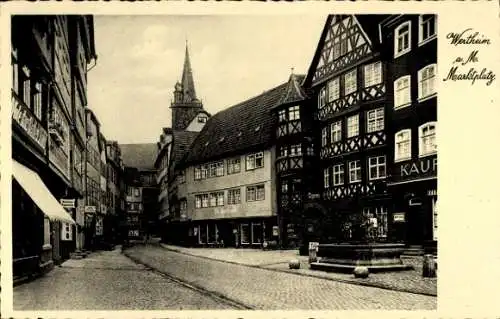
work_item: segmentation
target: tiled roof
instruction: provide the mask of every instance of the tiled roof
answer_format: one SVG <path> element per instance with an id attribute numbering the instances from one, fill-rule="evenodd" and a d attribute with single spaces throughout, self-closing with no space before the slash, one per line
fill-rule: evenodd
<path id="1" fill-rule="evenodd" d="M 252 150 L 263 149 L 269 147 L 272 138 L 273 122 L 273 116 L 270 110 L 275 106 L 285 93 L 289 83 L 284 83 L 263 93 L 233 106 L 210 117 L 206 124 L 192 145 L 185 161 L 186 164 L 190 164 L 199 163 Z"/>
<path id="2" fill-rule="evenodd" d="M 154 169 L 154 163 L 157 155 L 158 149 L 156 143 L 145 143 L 143 144 L 120 144 L 122 159 L 125 166 L 137 168 L 142 169 Z"/>
<path id="3" fill-rule="evenodd" d="M 287 87 L 282 96 L 279 100 L 275 107 L 286 104 L 302 101 L 307 97 L 305 92 L 301 85 L 303 78 L 304 80 L 304 75 L 291 74 L 288 82 Z"/>
<path id="4" fill-rule="evenodd" d="M 170 176 L 174 178 L 174 172 L 176 164 L 180 162 L 185 156 L 189 150 L 190 146 L 196 138 L 199 132 L 186 131 L 174 130 L 173 133 L 173 139 L 171 155 L 170 160 Z"/>

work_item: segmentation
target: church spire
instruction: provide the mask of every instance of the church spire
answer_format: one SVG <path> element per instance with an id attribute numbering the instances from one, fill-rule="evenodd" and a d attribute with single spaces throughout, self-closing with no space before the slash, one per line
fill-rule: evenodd
<path id="1" fill-rule="evenodd" d="M 190 102 L 197 99 L 195 90 L 193 77 L 192 72 L 189 55 L 187 39 L 186 41 L 185 59 L 182 76 L 182 82 L 183 98 L 185 102 Z"/>

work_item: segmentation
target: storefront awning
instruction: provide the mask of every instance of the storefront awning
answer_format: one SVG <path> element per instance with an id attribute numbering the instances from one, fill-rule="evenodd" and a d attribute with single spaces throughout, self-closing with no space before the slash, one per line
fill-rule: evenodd
<path id="1" fill-rule="evenodd" d="M 68 213 L 51 193 L 36 172 L 13 160 L 12 172 L 13 176 L 42 212 L 52 220 L 56 220 L 68 223 L 75 224 L 75 222 Z"/>

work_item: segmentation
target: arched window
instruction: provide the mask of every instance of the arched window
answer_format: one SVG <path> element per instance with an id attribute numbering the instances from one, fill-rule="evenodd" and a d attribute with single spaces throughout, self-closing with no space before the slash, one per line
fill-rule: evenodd
<path id="1" fill-rule="evenodd" d="M 407 21 L 399 26 L 395 29 L 394 38 L 394 58 L 398 57 L 410 51 L 411 49 L 411 22 Z"/>
<path id="2" fill-rule="evenodd" d="M 394 159 L 396 162 L 399 161 L 406 160 L 411 158 L 411 130 L 409 129 L 405 129 L 400 131 L 395 134 L 395 152 Z"/>
<path id="3" fill-rule="evenodd" d="M 425 156 L 434 154 L 437 152 L 436 135 L 436 122 L 429 122 L 424 124 L 419 127 L 419 156 Z"/>

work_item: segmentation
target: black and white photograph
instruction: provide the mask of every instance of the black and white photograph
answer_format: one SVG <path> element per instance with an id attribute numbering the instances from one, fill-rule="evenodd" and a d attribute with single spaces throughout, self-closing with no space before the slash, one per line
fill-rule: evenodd
<path id="1" fill-rule="evenodd" d="M 2 192 L 2 214 L 9 214 L 11 243 L 1 239 L 12 259 L 1 258 L 11 268 L 12 311 L 314 310 L 437 310 L 442 252 L 443 225 L 438 170 L 442 145 L 440 87 L 460 78 L 458 67 L 447 72 L 454 56 L 438 59 L 438 47 L 450 45 L 450 36 L 440 33 L 442 15 L 428 10 L 404 13 L 344 13 L 333 9 L 306 15 L 144 14 L 97 14 L 85 12 L 9 15 L 10 45 L 9 91 L 11 120 L 9 148 L 11 169 L 8 193 Z M 478 51 L 462 61 L 463 65 L 477 61 Z"/>

